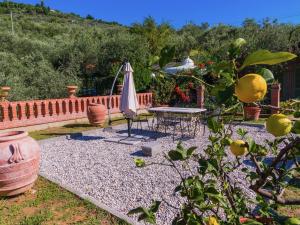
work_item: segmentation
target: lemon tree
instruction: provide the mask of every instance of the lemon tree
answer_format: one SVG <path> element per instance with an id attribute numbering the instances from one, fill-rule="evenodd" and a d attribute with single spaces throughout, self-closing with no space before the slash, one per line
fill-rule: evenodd
<path id="1" fill-rule="evenodd" d="M 174 196 L 180 196 L 181 205 L 177 206 L 179 212 L 171 224 L 180 225 L 186 224 L 191 225 L 229 225 L 250 224 L 262 225 L 266 219 L 272 219 L 274 224 L 293 224 L 296 219 L 277 216 L 275 212 L 279 204 L 291 205 L 300 204 L 300 199 L 286 199 L 281 194 L 281 190 L 289 184 L 285 181 L 293 176 L 293 171 L 300 171 L 299 165 L 300 139 L 298 135 L 300 128 L 299 122 L 293 122 L 283 113 L 273 115 L 266 121 L 266 131 L 273 135 L 272 139 L 262 140 L 258 144 L 245 129 L 234 129 L 232 122 L 233 118 L 240 112 L 244 103 L 252 103 L 259 104 L 259 101 L 263 100 L 267 92 L 267 83 L 274 79 L 271 70 L 262 67 L 265 65 L 273 65 L 291 60 L 297 56 L 287 52 L 281 52 L 273 53 L 266 50 L 259 50 L 248 55 L 241 61 L 240 50 L 247 44 L 246 40 L 239 38 L 233 42 L 228 51 L 228 58 L 216 62 L 205 70 L 197 68 L 187 74 L 182 73 L 178 76 L 188 76 L 194 78 L 199 84 L 204 85 L 209 95 L 215 99 L 217 110 L 207 115 L 206 123 L 210 132 L 207 145 L 201 149 L 201 154 L 197 152 L 197 147 L 186 148 L 184 143 L 179 142 L 176 148 L 168 152 L 165 158 L 168 163 L 150 163 L 138 161 L 137 167 L 152 166 L 167 166 L 173 168 L 181 176 L 181 181 L 174 190 Z M 157 199 L 155 205 L 148 208 L 141 207 L 131 210 L 129 214 L 139 214 L 139 218 L 155 224 L 155 215 L 162 203 L 169 204 L 162 199 Z M 238 168 L 245 174 L 240 178 L 248 181 L 248 189 L 256 193 L 256 198 L 252 201 L 242 188 L 243 184 L 237 179 L 232 179 L 232 175 Z M 163 54 L 171 54 L 159 61 L 166 63 L 172 58 L 173 49 Z M 254 170 L 244 166 L 244 160 L 251 161 Z M 289 162 L 294 162 L 294 167 L 285 167 Z M 250 205 L 255 204 L 257 211 L 253 211 Z M 196 172 L 190 168 L 197 166 Z M 257 216 L 263 219 L 258 221 Z M 255 71 L 263 71 L 259 74 Z M 261 107 L 270 107 L 261 105 Z"/>

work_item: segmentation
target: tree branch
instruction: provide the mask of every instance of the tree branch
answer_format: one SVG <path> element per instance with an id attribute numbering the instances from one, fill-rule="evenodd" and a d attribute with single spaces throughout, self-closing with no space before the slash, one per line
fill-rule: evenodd
<path id="1" fill-rule="evenodd" d="M 285 205 L 299 205 L 300 203 L 300 199 L 286 199 L 279 196 L 277 196 L 272 193 L 271 192 L 261 188 L 260 188 L 256 190 L 255 191 L 264 197 L 268 197 L 266 198 L 273 200 L 277 203 Z"/>
<path id="2" fill-rule="evenodd" d="M 296 146 L 294 145 L 300 144 L 300 137 L 296 137 L 294 141 L 284 147 L 277 156 L 272 162 L 268 168 L 260 174 L 260 179 L 257 180 L 255 184 L 250 186 L 250 188 L 255 191 L 256 191 L 264 185 L 266 180 L 270 175 L 273 169 L 277 167 L 275 166 L 280 162 L 281 162 L 282 157 L 290 150 L 294 148 Z"/>

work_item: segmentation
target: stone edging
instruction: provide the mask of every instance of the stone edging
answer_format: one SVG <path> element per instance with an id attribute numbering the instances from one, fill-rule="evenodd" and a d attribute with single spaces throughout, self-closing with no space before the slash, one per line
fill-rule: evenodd
<path id="1" fill-rule="evenodd" d="M 247 126 L 261 128 L 265 128 L 265 125 L 263 124 L 255 124 L 244 122 L 232 122 L 232 124 L 237 125 Z"/>
<path id="2" fill-rule="evenodd" d="M 109 207 L 92 197 L 82 193 L 79 191 L 75 190 L 71 187 L 56 180 L 52 178 L 51 178 L 45 174 L 40 172 L 39 175 L 52 182 L 56 184 L 74 194 L 81 198 L 81 199 L 86 200 L 90 202 L 98 207 L 119 218 L 125 221 L 130 224 L 134 225 L 138 225 L 139 223 L 136 222 L 132 219 L 126 215 L 123 214 L 119 212 L 113 208 Z"/>

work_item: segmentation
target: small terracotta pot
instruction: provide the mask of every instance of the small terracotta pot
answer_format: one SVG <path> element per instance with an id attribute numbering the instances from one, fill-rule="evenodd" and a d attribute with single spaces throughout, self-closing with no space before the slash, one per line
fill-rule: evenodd
<path id="1" fill-rule="evenodd" d="M 0 91 L 1 101 L 6 101 L 7 96 L 8 98 L 9 92 L 11 89 L 11 88 L 7 86 L 3 86 L 2 88 L 1 86 L 1 93 Z"/>
<path id="2" fill-rule="evenodd" d="M 120 96 L 122 93 L 123 89 L 123 85 L 116 85 L 117 87 L 117 92 Z"/>
<path id="3" fill-rule="evenodd" d="M 260 115 L 261 109 L 260 107 L 256 106 L 244 106 L 244 116 L 245 120 L 258 120 Z"/>
<path id="4" fill-rule="evenodd" d="M 79 87 L 77 86 L 67 86 L 69 97 L 70 98 L 74 98 L 77 96 L 75 96 L 77 88 Z"/>
<path id="5" fill-rule="evenodd" d="M 95 103 L 91 103 L 88 105 L 87 112 L 87 116 L 89 121 L 92 125 L 99 126 L 103 126 L 105 122 L 105 118 L 107 111 L 106 107 L 104 105 Z"/>
<path id="6" fill-rule="evenodd" d="M 11 196 L 19 194 L 24 192 L 31 188 L 36 180 L 38 176 L 39 167 L 40 159 L 40 148 L 38 144 L 35 140 L 28 136 L 28 133 L 23 131 L 13 131 L 9 132 L 0 134 L 0 196 Z"/>

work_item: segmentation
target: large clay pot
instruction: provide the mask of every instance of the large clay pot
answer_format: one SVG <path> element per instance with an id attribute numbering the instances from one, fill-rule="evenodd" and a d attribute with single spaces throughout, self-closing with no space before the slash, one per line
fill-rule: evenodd
<path id="1" fill-rule="evenodd" d="M 9 132 L 0 134 L 0 196 L 11 196 L 19 194 L 24 192 L 32 187 L 34 183 L 38 176 L 40 157 L 40 148 L 38 144 L 35 140 L 28 136 L 28 133 L 23 131 L 13 131 Z"/>
<path id="2" fill-rule="evenodd" d="M 89 121 L 92 125 L 99 126 L 103 126 L 105 122 L 105 118 L 107 110 L 105 106 L 101 104 L 94 103 L 90 103 L 88 106 L 87 112 L 87 116 Z"/>
<path id="3" fill-rule="evenodd" d="M 245 120 L 258 120 L 260 115 L 261 109 L 260 107 L 256 106 L 244 106 L 244 114 Z"/>

